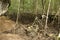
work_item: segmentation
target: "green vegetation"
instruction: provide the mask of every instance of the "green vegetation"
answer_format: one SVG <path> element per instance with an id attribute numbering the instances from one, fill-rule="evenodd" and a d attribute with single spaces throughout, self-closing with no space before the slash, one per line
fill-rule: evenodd
<path id="1" fill-rule="evenodd" d="M 10 12 L 17 12 L 18 9 L 18 5 L 20 5 L 20 12 L 33 12 L 34 9 L 35 9 L 36 2 L 35 2 L 36 0 L 21 0 L 21 2 L 19 3 L 19 0 L 11 0 L 11 5 L 9 9 Z M 53 0 L 51 1 L 50 14 L 56 14 L 60 7 L 60 0 Z M 44 9 L 45 10 L 45 14 L 47 12 L 48 4 L 49 4 L 49 0 L 45 0 L 42 2 L 42 0 L 38 0 L 38 4 L 37 5 L 38 5 L 38 13 L 42 13 L 42 10 L 43 10 L 43 6 L 46 7 Z M 43 4 L 42 4 L 43 3 Z"/>

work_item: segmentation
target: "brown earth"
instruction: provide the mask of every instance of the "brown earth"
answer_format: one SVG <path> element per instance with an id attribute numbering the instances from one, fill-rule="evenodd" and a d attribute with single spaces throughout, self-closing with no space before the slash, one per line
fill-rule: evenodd
<path id="1" fill-rule="evenodd" d="M 18 35 L 14 34 L 0 34 L 0 40 L 25 40 L 23 38 Z"/>
<path id="2" fill-rule="evenodd" d="M 0 33 L 5 31 L 10 30 L 15 27 L 15 22 L 11 20 L 4 16 L 0 16 Z"/>

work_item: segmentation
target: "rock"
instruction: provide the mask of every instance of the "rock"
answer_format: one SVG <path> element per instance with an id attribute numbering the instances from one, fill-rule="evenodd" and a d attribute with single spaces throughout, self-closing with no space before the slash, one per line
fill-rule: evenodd
<path id="1" fill-rule="evenodd" d="M 10 7 L 11 1 L 9 0 L 0 0 L 0 15 L 5 14 L 3 13 L 7 12 L 9 5 Z"/>

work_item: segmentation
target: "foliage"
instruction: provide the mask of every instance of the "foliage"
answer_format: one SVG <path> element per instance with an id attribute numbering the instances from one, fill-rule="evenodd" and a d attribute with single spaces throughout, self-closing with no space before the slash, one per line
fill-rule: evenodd
<path id="1" fill-rule="evenodd" d="M 36 7 L 34 6 L 34 0 L 21 0 L 20 4 L 18 3 L 19 0 L 11 0 L 11 5 L 9 9 L 9 12 L 17 12 L 18 9 L 18 5 L 20 5 L 20 12 L 33 12 L 34 8 Z M 57 11 L 59 9 L 59 6 L 60 6 L 60 0 L 53 0 L 51 2 L 50 14 L 56 14 L 57 13 Z M 42 10 L 43 10 L 43 6 L 42 6 L 42 0 L 38 0 L 38 13 L 42 13 Z M 46 14 L 47 11 L 49 0 L 45 0 L 44 5 L 45 6 L 45 9 L 44 8 Z M 17 5 L 18 4 L 18 5 Z"/>

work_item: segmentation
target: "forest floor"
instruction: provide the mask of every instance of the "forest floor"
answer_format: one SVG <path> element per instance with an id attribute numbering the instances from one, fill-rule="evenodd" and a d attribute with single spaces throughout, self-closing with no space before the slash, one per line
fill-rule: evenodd
<path id="1" fill-rule="evenodd" d="M 34 24 L 32 23 L 31 24 L 23 24 L 19 22 L 16 26 L 16 22 L 8 18 L 8 17 L 5 17 L 5 16 L 0 16 L 0 32 L 2 35 L 0 37 L 1 40 L 57 40 L 58 32 L 59 30 L 57 30 L 58 28 L 57 27 L 55 28 L 55 27 L 53 27 L 53 24 L 52 25 L 51 24 L 48 24 L 49 27 L 45 30 L 43 26 L 40 24 L 36 20 Z M 18 37 L 16 35 L 18 35 Z M 21 39 L 19 39 L 20 37 Z M 6 36 L 8 36 L 6 37 Z M 12 38 L 10 39 L 10 38 Z M 15 38 L 17 38 L 15 39 Z M 39 21 L 39 20 L 38 20 Z M 15 37 L 16 36 L 16 37 Z"/>

